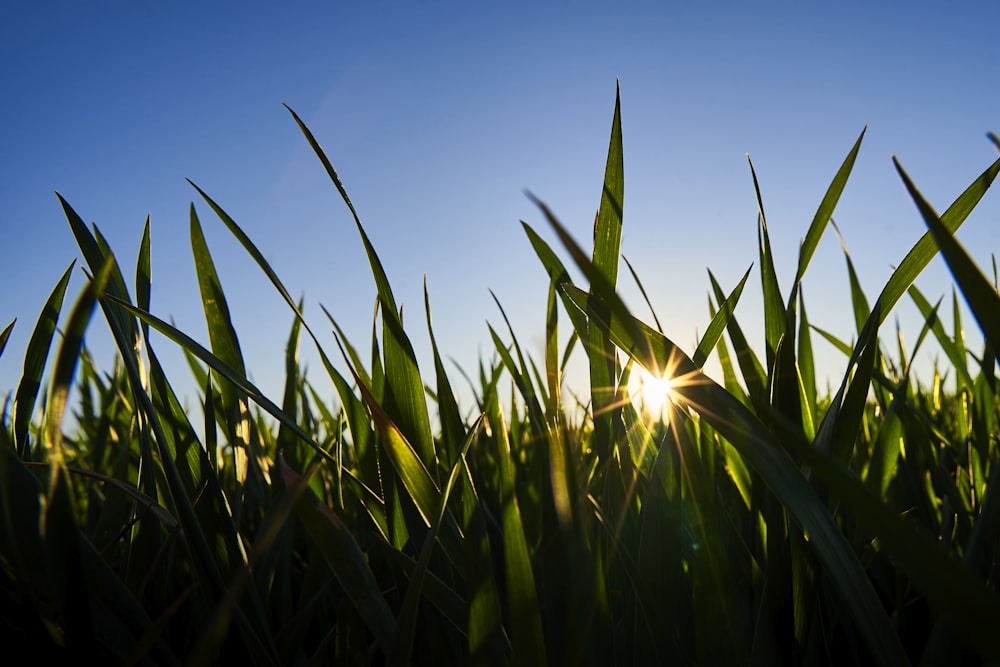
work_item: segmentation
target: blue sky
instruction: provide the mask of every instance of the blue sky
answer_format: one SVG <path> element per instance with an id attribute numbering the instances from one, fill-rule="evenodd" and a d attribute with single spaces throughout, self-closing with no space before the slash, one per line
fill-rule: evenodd
<path id="1" fill-rule="evenodd" d="M 153 312 L 206 342 L 188 231 L 188 205 L 194 201 L 221 277 L 252 378 L 269 394 L 280 397 L 284 344 L 293 316 L 265 278 L 185 180 L 190 178 L 225 208 L 258 245 L 293 295 L 305 295 L 307 320 L 319 333 L 331 330 L 318 304 L 325 305 L 358 348 L 368 349 L 375 291 L 360 240 L 347 211 L 282 103 L 301 115 L 333 161 L 382 260 L 425 370 L 430 372 L 422 290 L 426 273 L 438 344 L 469 372 L 492 354 L 487 322 L 502 331 L 504 322 L 489 290 L 501 301 L 522 344 L 537 353 L 544 325 L 547 280 L 518 222 L 523 220 L 555 239 L 525 190 L 544 200 L 580 241 L 588 238 L 599 199 L 617 82 L 621 89 L 625 166 L 623 254 L 635 265 L 667 334 L 689 351 L 708 323 L 709 267 L 728 290 L 756 259 L 756 202 L 746 154 L 757 168 L 782 288 L 787 295 L 800 241 L 828 184 L 862 129 L 869 127 L 852 178 L 834 216 L 871 301 L 924 227 L 890 162 L 895 154 L 939 212 L 998 156 L 984 133 L 1000 130 L 1000 63 L 995 46 L 1000 7 L 996 2 L 589 3 L 585 2 L 153 3 L 13 2 L 0 10 L 0 282 L 0 326 L 18 320 L 0 363 L 0 396 L 17 386 L 26 343 L 44 300 L 63 271 L 79 254 L 53 191 L 106 234 L 127 276 L 133 274 L 143 222 L 151 216 Z M 853 329 L 843 254 L 829 231 L 803 284 L 811 321 L 847 340 Z M 1000 195 L 991 191 L 958 235 L 984 268 L 1000 246 Z M 759 277 L 755 270 L 736 315 L 757 344 L 762 340 Z M 917 283 L 931 300 L 950 293 L 952 282 L 942 262 L 936 259 Z M 86 338 L 100 365 L 110 369 L 112 347 L 99 314 Z M 177 386 L 185 387 L 190 374 L 171 343 L 153 338 Z M 817 340 L 823 373 L 842 374 L 845 359 Z M 320 392 L 334 395 L 305 341 L 302 355 Z M 624 271 L 620 288 L 641 318 L 652 320 Z M 904 301 L 895 312 L 913 344 L 916 309 Z M 67 296 L 66 313 L 85 282 L 78 268 Z"/>

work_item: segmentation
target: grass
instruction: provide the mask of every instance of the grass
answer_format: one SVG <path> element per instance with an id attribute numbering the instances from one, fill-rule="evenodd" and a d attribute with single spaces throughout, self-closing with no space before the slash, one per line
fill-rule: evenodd
<path id="1" fill-rule="evenodd" d="M 852 145 L 807 229 L 789 294 L 779 291 L 762 204 L 759 209 L 759 261 L 766 343 L 763 359 L 751 348 L 735 314 L 751 271 L 727 291 L 713 279 L 712 319 L 692 355 L 631 313 L 617 294 L 623 199 L 621 124 L 617 98 L 592 249 L 577 244 L 542 201 L 535 200 L 561 245 L 554 248 L 526 223 L 527 240 L 550 277 L 543 358 L 527 355 L 510 327 L 489 330 L 497 355 L 474 370 L 475 418 L 463 418 L 434 337 L 429 298 L 424 301 L 434 369 L 420 369 L 381 263 L 336 172 L 309 129 L 291 113 L 354 217 L 378 289 L 378 313 L 367 351 L 349 342 L 328 312 L 336 349 L 326 348 L 263 255 L 222 207 L 194 185 L 207 208 L 234 236 L 289 305 L 285 392 L 266 397 L 251 383 L 196 207 L 191 206 L 191 242 L 209 334 L 208 348 L 150 312 L 149 223 L 140 244 L 133 295 L 107 242 L 59 198 L 91 280 L 64 317 L 68 268 L 45 303 L 28 343 L 21 382 L 3 403 L 0 454 L 0 621 L 9 645 L 38 658 L 90 657 L 128 664 L 583 664 L 997 664 L 1000 620 L 1000 456 L 995 352 L 1000 344 L 1000 296 L 953 236 L 1000 172 L 996 160 L 939 216 L 897 163 L 897 169 L 927 228 L 870 306 L 847 258 L 858 337 L 852 345 L 809 324 L 800 286 L 851 172 L 865 133 Z M 184 411 L 149 339 L 153 329 L 183 349 L 201 391 L 199 414 Z M 955 277 L 951 322 L 912 283 L 939 251 Z M 906 297 L 916 303 L 926 322 L 912 351 L 879 336 L 893 306 Z M 819 394 L 813 358 L 813 337 L 824 337 L 848 358 L 848 370 L 833 395 Z M 119 349 L 113 371 L 99 373 L 82 342 L 98 305 Z M 672 379 L 660 419 L 651 419 L 629 392 L 640 371 Z M 328 406 L 297 364 L 302 340 L 315 347 L 340 403 Z M 933 337 L 949 363 L 925 388 L 912 379 L 910 360 Z M 571 356 L 585 355 L 590 373 L 580 412 L 561 380 Z M 959 295 L 985 336 L 982 351 L 966 350 Z M 721 361 L 721 384 L 702 371 L 712 353 Z M 572 282 L 567 266 L 578 268 L 587 284 Z M 0 331 L 1 354 L 14 324 Z M 66 404 L 74 382 L 79 400 Z"/>

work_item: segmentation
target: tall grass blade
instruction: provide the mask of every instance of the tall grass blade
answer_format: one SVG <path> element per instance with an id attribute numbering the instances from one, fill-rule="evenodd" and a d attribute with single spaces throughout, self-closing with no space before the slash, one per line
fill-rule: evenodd
<path id="1" fill-rule="evenodd" d="M 716 346 L 723 332 L 732 319 L 744 286 L 752 268 L 750 267 L 737 285 L 721 304 L 717 312 L 713 315 L 712 319 L 692 357 L 694 364 L 699 367 L 703 367 L 710 353 Z"/>
<path id="2" fill-rule="evenodd" d="M 988 343 L 995 350 L 1000 350 L 1000 299 L 995 288 L 953 236 L 953 232 L 945 224 L 916 188 L 897 160 L 893 160 L 897 169 L 915 203 L 958 284 Z"/>
<path id="3" fill-rule="evenodd" d="M 927 231 L 910 250 L 896 268 L 877 299 L 876 305 L 883 321 L 900 298 L 937 252 L 937 247 L 932 232 Z M 967 187 L 940 217 L 940 223 L 953 234 L 964 221 L 982 198 L 1000 171 L 1000 158 Z"/>
<path id="4" fill-rule="evenodd" d="M 29 448 L 29 428 L 40 388 L 47 358 L 72 269 L 75 264 L 75 259 L 64 272 L 47 299 L 40 314 L 27 346 L 20 379 L 15 395 L 13 413 L 13 437 L 18 454 L 23 457 L 27 456 Z M 13 323 L 6 330 L 8 335 Z"/>
<path id="5" fill-rule="evenodd" d="M 437 469 L 435 465 L 436 456 L 423 385 L 412 346 L 403 329 L 401 318 L 386 275 L 377 254 L 361 224 L 358 214 L 333 166 L 311 132 L 296 114 L 286 106 L 323 165 L 353 217 L 367 254 L 382 307 L 386 384 L 390 400 L 387 404 L 391 411 L 399 410 L 394 416 L 402 431 L 413 444 L 424 464 L 436 478 Z"/>

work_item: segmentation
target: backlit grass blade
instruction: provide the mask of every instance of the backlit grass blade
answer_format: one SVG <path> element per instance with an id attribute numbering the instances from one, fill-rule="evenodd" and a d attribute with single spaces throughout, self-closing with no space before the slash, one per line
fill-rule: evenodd
<path id="1" fill-rule="evenodd" d="M 392 407 L 398 410 L 398 415 L 394 415 L 400 427 L 413 444 L 426 467 L 436 475 L 437 469 L 434 465 L 436 457 L 424 390 L 413 348 L 403 329 L 398 307 L 393 296 L 389 282 L 376 252 L 361 224 L 359 217 L 340 179 L 331 163 L 311 132 L 296 114 L 286 106 L 323 165 L 353 217 L 367 254 L 382 307 L 383 339 L 387 388 L 391 393 Z"/>
<path id="2" fill-rule="evenodd" d="M 775 357 L 779 341 L 786 332 L 786 313 L 774 265 L 766 218 L 758 180 L 754 166 L 748 154 L 747 158 L 750 168 L 758 206 L 758 249 L 764 306 L 766 354 L 766 362 L 769 369 L 773 369 L 775 365 Z"/>
<path id="3" fill-rule="evenodd" d="M 627 258 L 623 254 L 622 259 L 625 263 L 645 302 L 649 308 L 657 329 L 662 333 L 662 327 L 648 296 L 640 278 Z"/>
<path id="4" fill-rule="evenodd" d="M 442 439 L 446 450 L 438 454 L 447 456 L 449 460 L 453 459 L 459 450 L 460 445 L 466 437 L 468 431 L 464 425 L 454 391 L 443 364 L 433 330 L 429 298 L 425 277 L 424 286 L 424 295 L 425 313 L 435 372 L 437 392 L 437 401 Z"/>
<path id="5" fill-rule="evenodd" d="M 56 327 L 74 261 L 64 272 L 50 294 L 44 305 L 27 345 L 21 375 L 15 396 L 13 412 L 13 435 L 16 448 L 20 456 L 26 456 L 28 449 L 29 426 L 33 415 L 49 350 Z M 6 330 L 8 335 L 13 323 Z"/>
<path id="6" fill-rule="evenodd" d="M 883 321 L 903 294 L 930 261 L 937 252 L 937 246 L 931 231 L 927 231 L 911 249 L 899 264 L 882 290 L 876 302 Z M 940 217 L 940 222 L 949 232 L 954 233 L 980 201 L 1000 171 L 1000 158 L 979 176 L 949 207 Z"/>
<path id="7" fill-rule="evenodd" d="M 736 318 L 733 316 L 728 319 L 727 331 L 734 348 L 736 359 L 752 404 L 760 411 L 767 403 L 767 375 L 756 354 L 749 344 Z M 710 270 L 709 276 L 717 302 L 723 303 L 727 298 Z"/>
<path id="8" fill-rule="evenodd" d="M 45 429 L 43 443 L 46 449 L 46 456 L 51 464 L 50 470 L 53 475 L 65 465 L 62 454 L 62 422 L 69 393 L 82 348 L 84 336 L 99 296 L 103 293 L 115 262 L 112 256 L 105 258 L 103 265 L 80 295 L 71 312 L 64 331 L 61 345 L 57 354 L 49 388 L 49 394 L 44 415 Z M 55 483 L 54 477 L 49 483 Z M 55 489 L 49 488 L 50 493 Z"/>
<path id="9" fill-rule="evenodd" d="M 495 389 L 486 396 L 488 422 L 498 442 L 499 476 L 499 496 L 503 534 L 503 559 L 506 584 L 508 612 L 514 664 L 541 666 L 547 664 L 545 641 L 533 567 L 517 497 L 515 468 L 507 429 Z"/>
<path id="10" fill-rule="evenodd" d="M 150 246 L 150 219 L 147 214 L 140 243 L 136 266 L 136 304 L 140 309 L 150 311 L 151 289 L 151 269 Z M 149 334 L 144 328 L 143 333 Z"/>
<path id="11" fill-rule="evenodd" d="M 616 88 L 616 101 L 609 147 L 599 208 L 595 221 L 592 261 L 595 270 L 612 286 L 616 285 L 622 228 L 623 197 L 624 193 L 623 159 L 620 108 L 620 91 Z M 613 404 L 616 391 L 616 365 L 614 348 L 603 331 L 591 327 L 587 333 L 588 345 L 591 351 L 589 357 L 591 390 L 594 426 L 594 445 L 602 462 L 609 462 L 619 437 L 620 414 Z M 600 308 L 600 304 L 595 300 L 593 307 Z"/>
<path id="12" fill-rule="evenodd" d="M 800 284 L 809 264 L 842 193 L 852 170 L 867 128 L 867 125 L 862 131 L 848 155 L 843 162 L 825 194 L 812 221 L 800 248 L 798 265 L 795 283 L 796 287 Z M 789 299 L 788 309 L 793 308 L 795 297 L 795 287 Z"/>
<path id="13" fill-rule="evenodd" d="M 572 282 L 562 262 L 547 243 L 528 225 L 522 221 L 522 225 L 536 254 L 549 275 L 551 282 L 556 286 L 558 294 L 566 307 L 566 311 L 571 320 L 575 331 L 579 332 L 579 336 L 586 340 L 585 335 L 587 328 L 585 315 L 580 313 L 578 309 L 570 304 L 560 288 L 564 284 Z M 586 354 L 590 354 L 589 349 Z"/>
<path id="14" fill-rule="evenodd" d="M 861 332 L 871 312 L 871 309 L 865 296 L 848 250 L 846 244 L 837 227 L 833 225 L 835 231 L 840 242 L 847 268 L 849 278 L 851 301 L 855 319 L 856 331 Z"/>
<path id="15" fill-rule="evenodd" d="M 723 332 L 731 320 L 745 284 L 752 269 L 748 269 L 744 276 L 715 313 L 692 358 L 696 366 L 702 367 L 720 339 Z"/>
<path id="16" fill-rule="evenodd" d="M 895 631 L 865 572 L 850 546 L 822 503 L 805 481 L 795 465 L 763 424 L 739 401 L 704 375 L 676 345 L 651 328 L 634 319 L 614 292 L 610 289 L 601 295 L 613 313 L 610 321 L 592 320 L 592 324 L 605 328 L 619 348 L 626 350 L 647 370 L 670 366 L 679 380 L 674 386 L 674 392 L 684 404 L 694 409 L 737 449 L 754 468 L 810 537 L 810 541 L 845 603 L 851 611 L 877 663 L 887 665 L 906 663 L 907 659 Z M 580 306 L 585 306 L 580 291 L 566 286 Z M 635 332 L 645 340 L 636 341 Z"/>
<path id="17" fill-rule="evenodd" d="M 995 350 L 1000 350 L 1000 297 L 994 287 L 954 237 L 952 232 L 937 215 L 914 185 L 897 160 L 893 160 L 897 169 L 915 203 L 958 284 L 988 343 Z"/>

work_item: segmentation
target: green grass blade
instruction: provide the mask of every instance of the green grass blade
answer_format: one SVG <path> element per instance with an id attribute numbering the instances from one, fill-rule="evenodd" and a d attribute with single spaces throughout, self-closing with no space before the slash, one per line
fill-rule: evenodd
<path id="1" fill-rule="evenodd" d="M 956 322 L 956 335 L 954 339 L 948 336 L 944 329 L 938 314 L 939 303 L 932 306 L 916 286 L 911 284 L 908 293 L 925 319 L 939 344 L 951 363 L 956 374 L 957 388 L 960 392 L 963 388 L 972 392 L 974 386 L 974 382 L 969 372 L 966 360 L 966 352 L 961 342 L 961 321 Z"/>
<path id="2" fill-rule="evenodd" d="M 17 318 L 15 317 L 0 333 L 0 355 L 1 357 L 5 349 L 7 343 L 12 332 Z"/>
<path id="3" fill-rule="evenodd" d="M 846 263 L 850 286 L 851 301 L 855 318 L 856 330 L 859 334 L 862 330 L 871 313 L 871 309 L 865 296 L 846 245 L 835 224 L 833 225 L 839 239 Z"/>
<path id="4" fill-rule="evenodd" d="M 750 267 L 737 285 L 721 305 L 713 317 L 693 356 L 693 360 L 696 366 L 702 367 L 720 339 L 723 332 L 731 320 L 745 284 L 753 267 Z"/>
<path id="5" fill-rule="evenodd" d="M 948 228 L 916 188 L 909 177 L 898 162 L 894 161 L 897 169 L 931 233 L 959 286 L 989 345 L 995 350 L 1000 350 L 1000 297 L 994 287 L 955 238 L 952 231 Z"/>
<path id="6" fill-rule="evenodd" d="M 760 270 L 764 303 L 766 355 L 767 367 L 772 370 L 775 366 L 778 343 L 787 331 L 786 313 L 775 269 L 767 225 L 758 179 L 753 164 L 748 154 L 747 158 L 751 172 L 758 205 L 758 237 Z"/>
<path id="7" fill-rule="evenodd" d="M 756 354 L 749 344 L 735 316 L 729 318 L 727 329 L 736 354 L 737 364 L 741 371 L 751 402 L 760 413 L 767 404 L 767 376 Z M 709 276 L 716 299 L 720 304 L 727 298 L 710 270 Z"/>
<path id="8" fill-rule="evenodd" d="M 387 664 L 391 666 L 403 667 L 409 664 L 415 635 L 422 589 L 427 578 L 430 559 L 442 524 L 446 515 L 449 500 L 453 489 L 464 468 L 466 455 L 471 445 L 475 441 L 484 419 L 480 416 L 472 426 L 464 442 L 460 446 L 459 451 L 438 502 L 438 509 L 434 516 L 430 529 L 425 537 L 416 566 L 411 574 L 409 584 L 398 619 L 392 647 Z"/>
<path id="9" fill-rule="evenodd" d="M 33 415 L 49 351 L 58 320 L 74 261 L 66 269 L 50 294 L 44 305 L 28 343 L 22 368 L 22 372 L 16 392 L 13 413 L 13 433 L 15 445 L 20 456 L 26 456 L 28 449 L 29 426 Z"/>
<path id="10" fill-rule="evenodd" d="M 578 309 L 570 304 L 560 288 L 564 284 L 573 284 L 563 264 L 547 243 L 528 225 L 522 221 L 522 225 L 536 254 L 541 261 L 565 306 L 575 330 L 582 339 L 586 340 L 587 325 L 585 315 L 580 313 Z"/>
<path id="11" fill-rule="evenodd" d="M 810 225 L 804 240 L 800 247 L 799 260 L 795 283 L 800 284 L 809 264 L 842 193 L 852 170 L 867 128 L 867 125 L 862 131 L 849 153 L 843 162 L 825 194 Z M 793 306 L 794 299 L 794 290 L 789 302 L 789 309 Z"/>
<path id="12" fill-rule="evenodd" d="M 645 302 L 650 311 L 657 329 L 662 333 L 662 327 L 641 280 L 632 265 L 627 258 L 623 254 L 622 259 L 625 263 Z"/>
<path id="13" fill-rule="evenodd" d="M 499 488 L 503 534 L 503 556 L 509 614 L 509 622 L 514 664 L 543 666 L 547 663 L 541 611 L 538 598 L 534 573 L 516 492 L 516 477 L 508 432 L 495 389 L 486 395 L 488 423 L 498 441 L 499 449 L 498 454 L 500 470 Z"/>
<path id="14" fill-rule="evenodd" d="M 899 264 L 882 290 L 876 302 L 883 322 L 900 298 L 937 252 L 937 246 L 931 231 L 927 231 L 911 249 Z M 1000 171 L 1000 158 L 979 176 L 951 205 L 940 217 L 940 222 L 949 232 L 954 233 L 980 201 Z"/>

